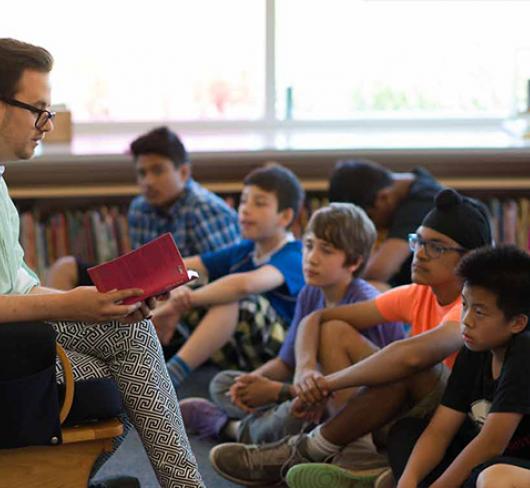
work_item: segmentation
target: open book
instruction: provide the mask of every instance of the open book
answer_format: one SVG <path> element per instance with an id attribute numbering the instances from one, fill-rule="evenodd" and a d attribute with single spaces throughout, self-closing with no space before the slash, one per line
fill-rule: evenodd
<path id="1" fill-rule="evenodd" d="M 186 284 L 199 276 L 195 271 L 188 271 L 173 238 L 172 234 L 167 233 L 130 252 L 105 263 L 89 268 L 88 272 L 98 291 L 105 292 L 117 289 L 140 288 L 144 290 L 144 295 L 125 299 L 122 303 L 129 304 L 145 300 L 148 298 L 162 294 L 174 288 Z"/>

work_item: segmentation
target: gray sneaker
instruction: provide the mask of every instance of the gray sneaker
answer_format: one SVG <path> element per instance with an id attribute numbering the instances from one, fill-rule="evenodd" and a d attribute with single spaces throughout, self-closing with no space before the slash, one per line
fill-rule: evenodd
<path id="1" fill-rule="evenodd" d="M 295 436 L 286 437 L 279 441 L 272 443 L 260 445 L 247 445 L 239 443 L 231 443 L 221 444 L 213 448 L 210 452 L 210 461 L 215 470 L 223 477 L 235 483 L 247 486 L 269 486 L 273 484 L 281 483 L 290 467 L 297 464 L 313 462 L 304 451 L 307 436 L 303 434 Z"/>

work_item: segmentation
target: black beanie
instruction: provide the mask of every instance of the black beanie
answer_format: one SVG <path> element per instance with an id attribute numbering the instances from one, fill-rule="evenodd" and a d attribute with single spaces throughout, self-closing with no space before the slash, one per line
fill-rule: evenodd
<path id="1" fill-rule="evenodd" d="M 491 231 L 488 213 L 483 204 L 473 199 L 461 195 L 453 189 L 444 189 L 437 194 L 434 199 L 435 208 L 429 212 L 423 220 L 421 225 L 427 227 L 443 234 L 449 237 L 461 245 L 464 249 L 471 250 L 486 245 L 490 245 L 492 240 L 491 235 Z"/>

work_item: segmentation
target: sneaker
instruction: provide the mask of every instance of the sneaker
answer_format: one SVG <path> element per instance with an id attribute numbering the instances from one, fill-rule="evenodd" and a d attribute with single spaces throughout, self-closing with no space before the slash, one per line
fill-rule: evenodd
<path id="1" fill-rule="evenodd" d="M 352 471 L 332 464 L 318 463 L 313 463 L 309 464 L 300 464 L 292 467 L 288 472 L 286 478 L 287 485 L 291 488 L 372 488 L 374 482 L 378 477 L 387 468 L 378 468 L 366 470 Z"/>
<path id="2" fill-rule="evenodd" d="M 374 488 L 394 488 L 395 484 L 395 483 L 392 471 L 389 467 L 384 472 L 379 475 L 374 484 Z"/>
<path id="3" fill-rule="evenodd" d="M 304 450 L 307 437 L 304 433 L 296 436 L 286 437 L 279 441 L 259 446 L 236 443 L 227 443 L 216 446 L 210 452 L 210 461 L 215 470 L 223 477 L 233 482 L 247 486 L 268 486 L 281 482 L 289 468 L 296 464 L 311 462 Z"/>
<path id="4" fill-rule="evenodd" d="M 228 417 L 218 406 L 204 398 L 188 398 L 179 402 L 180 410 L 187 433 L 191 435 L 196 435 L 202 439 L 208 438 L 219 439 L 219 434 L 228 421 Z"/>

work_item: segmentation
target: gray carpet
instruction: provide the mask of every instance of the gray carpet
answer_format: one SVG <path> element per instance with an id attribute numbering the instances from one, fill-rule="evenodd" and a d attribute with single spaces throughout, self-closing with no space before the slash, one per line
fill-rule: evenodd
<path id="1" fill-rule="evenodd" d="M 136 431 L 132 431 L 117 451 L 98 473 L 94 481 L 109 477 L 121 475 L 135 476 L 140 480 L 142 488 L 160 488 Z M 200 472 L 207 487 L 212 488 L 230 488 L 238 486 L 227 481 L 216 474 L 210 464 L 208 458 L 209 450 L 215 443 L 190 437 L 191 444 L 198 463 Z M 178 392 L 179 399 L 195 396 L 207 397 L 208 385 L 209 381 L 218 370 L 208 365 L 194 372 Z"/>

